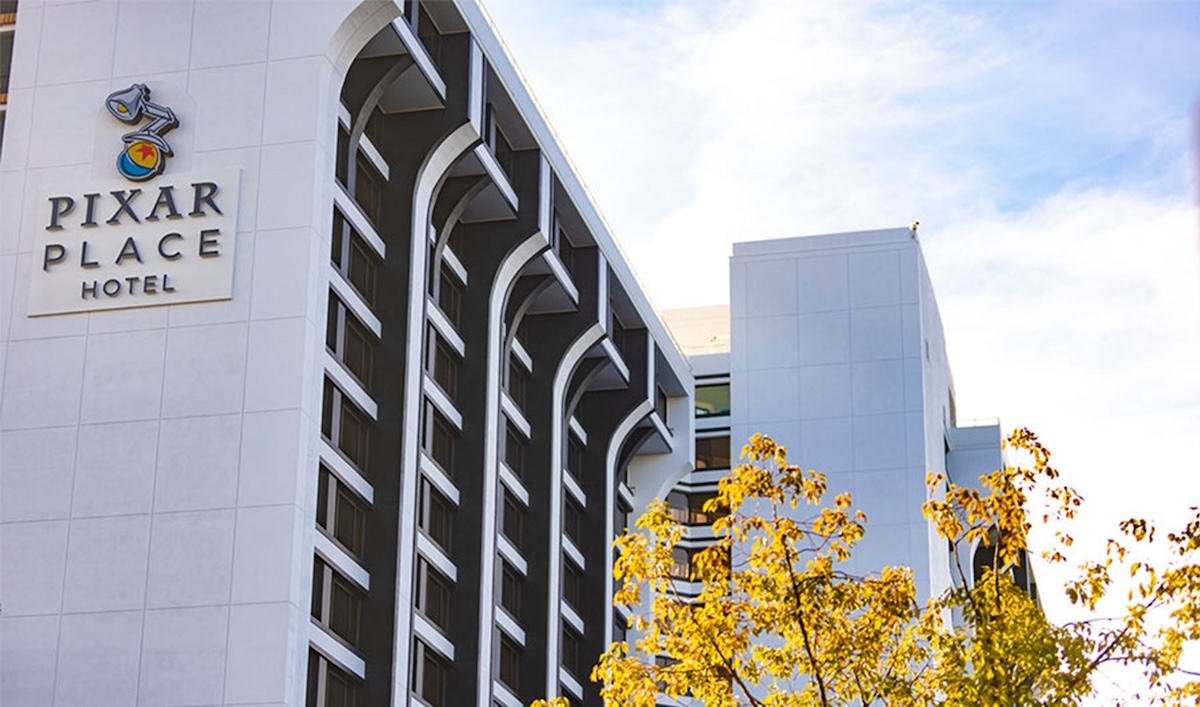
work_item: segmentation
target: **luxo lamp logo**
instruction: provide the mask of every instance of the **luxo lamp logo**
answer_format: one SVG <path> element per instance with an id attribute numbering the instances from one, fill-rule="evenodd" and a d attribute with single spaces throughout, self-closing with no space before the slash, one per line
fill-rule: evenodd
<path id="1" fill-rule="evenodd" d="M 125 89 L 111 93 L 106 100 L 106 109 L 117 119 L 128 124 L 136 124 L 146 117 L 152 118 L 151 122 L 140 128 L 123 136 L 125 147 L 117 159 L 117 170 L 126 178 L 133 181 L 143 181 L 151 179 L 164 171 L 166 159 L 174 154 L 163 134 L 179 126 L 178 120 L 170 108 L 150 101 L 150 89 L 144 84 L 136 83 Z"/>
<path id="2" fill-rule="evenodd" d="M 237 251 L 237 220 L 240 170 L 236 165 L 192 175 L 175 173 L 159 180 L 173 151 L 164 136 L 180 124 L 172 109 L 151 101 L 151 92 L 144 83 L 134 83 L 107 96 L 103 102 L 108 113 L 134 130 L 123 135 L 124 146 L 115 162 L 123 180 L 46 185 L 39 197 L 45 226 L 31 234 L 40 257 L 32 259 L 26 314 L 35 316 L 229 300 L 233 297 L 234 256 Z"/>

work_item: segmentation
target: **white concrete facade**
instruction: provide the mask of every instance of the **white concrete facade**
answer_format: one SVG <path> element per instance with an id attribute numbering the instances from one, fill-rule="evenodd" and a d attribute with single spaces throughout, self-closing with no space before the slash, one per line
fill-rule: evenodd
<path id="1" fill-rule="evenodd" d="M 0 703 L 16 705 L 300 704 L 304 698 L 302 653 L 307 642 L 310 560 L 311 468 L 321 408 L 316 371 L 323 314 L 318 299 L 327 218 L 319 207 L 332 201 L 330 180 L 316 176 L 331 167 L 337 32 L 355 3 L 311 3 L 303 15 L 269 3 L 21 2 L 0 174 L 0 348 L 3 358 L 0 541 L 3 598 Z M 43 204 L 32 195 L 63 184 L 110 182 L 125 127 L 104 113 L 105 95 L 139 81 L 182 117 L 169 138 L 174 150 L 166 175 L 241 170 L 233 298 L 220 302 L 31 318 L 25 314 L 35 235 L 44 227 Z"/>
<path id="2" fill-rule="evenodd" d="M 868 517 L 867 535 L 856 549 L 846 571 L 865 573 L 890 565 L 910 566 L 922 597 L 937 593 L 951 582 L 948 550 L 921 515 L 927 472 L 948 473 L 957 484 L 976 485 L 978 475 L 1002 467 L 999 427 L 955 428 L 954 394 L 941 319 L 916 234 L 905 228 L 736 243 L 731 263 L 728 353 L 691 355 L 697 385 L 730 383 L 731 415 L 697 417 L 697 434 L 730 435 L 733 460 L 750 435 L 763 432 L 788 448 L 790 462 L 827 474 L 830 495 L 847 491 Z M 706 308 L 665 313 L 686 352 L 702 352 L 724 338 L 719 312 Z M 681 490 L 709 489 L 721 471 L 696 471 Z"/>

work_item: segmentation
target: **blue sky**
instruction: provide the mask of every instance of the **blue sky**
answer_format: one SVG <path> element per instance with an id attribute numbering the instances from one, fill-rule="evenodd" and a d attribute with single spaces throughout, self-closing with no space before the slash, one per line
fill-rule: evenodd
<path id="1" fill-rule="evenodd" d="M 920 219 L 920 235 L 946 327 L 961 417 L 1000 417 L 1005 427 L 1030 426 L 1050 445 L 1064 474 L 1090 501 L 1078 534 L 1102 540 L 1120 518 L 1138 514 L 1169 520 L 1200 501 L 1200 230 L 1197 141 L 1200 126 L 1200 2 L 805 2 L 778 0 L 589 0 L 485 0 L 495 24 L 656 304 L 666 308 L 727 302 L 728 256 L 734 241 L 906 225 Z M 1063 603 L 1047 597 L 1052 615 L 1070 615 Z"/>

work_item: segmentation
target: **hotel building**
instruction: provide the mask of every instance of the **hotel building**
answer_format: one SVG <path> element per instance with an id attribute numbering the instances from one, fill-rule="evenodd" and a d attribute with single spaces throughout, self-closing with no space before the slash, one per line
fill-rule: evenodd
<path id="1" fill-rule="evenodd" d="M 628 516 L 691 466 L 691 374 L 483 15 L 473 2 L 23 2 L 18 9 L 0 170 L 2 434 L 0 702 L 6 705 L 518 705 L 556 693 L 595 704 L 590 662 L 613 637 L 610 542 Z"/>
<path id="2" fill-rule="evenodd" d="M 924 599 L 947 588 L 953 580 L 949 548 L 922 516 L 927 472 L 942 473 L 961 486 L 978 486 L 978 477 L 1003 466 L 997 421 L 958 421 L 940 314 L 915 231 L 906 228 L 878 230 L 734 244 L 729 306 L 667 311 L 663 314 L 694 369 L 696 422 L 695 467 L 667 497 L 679 520 L 693 527 L 675 554 L 679 575 L 686 576 L 691 555 L 711 542 L 710 518 L 701 508 L 748 438 L 758 431 L 787 446 L 790 462 L 826 473 L 830 496 L 847 491 L 868 517 L 867 532 L 843 570 L 863 574 L 890 565 L 912 567 L 919 595 Z M 1032 580 L 1019 570 L 1019 581 L 1027 584 Z"/>
<path id="3" fill-rule="evenodd" d="M 600 704 L 589 665 L 625 625 L 611 607 L 611 540 L 650 499 L 702 494 L 749 431 L 773 433 L 805 461 L 852 485 L 886 538 L 863 562 L 912 563 L 935 588 L 946 563 L 911 515 L 926 469 L 955 469 L 958 441 L 976 433 L 956 431 L 940 326 L 916 242 L 907 231 L 744 244 L 734 250 L 731 352 L 687 359 L 655 312 L 479 7 L 473 1 L 38 1 L 0 3 L 0 371 L 0 703 L 7 705 L 302 705 L 516 705 L 560 693 L 578 704 Z M 731 414 L 693 414 L 725 385 Z M 994 429 L 973 447 L 982 459 L 996 457 Z"/>

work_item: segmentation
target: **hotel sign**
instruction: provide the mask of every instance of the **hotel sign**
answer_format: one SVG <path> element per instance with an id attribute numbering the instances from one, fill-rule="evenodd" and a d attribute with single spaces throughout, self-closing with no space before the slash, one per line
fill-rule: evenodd
<path id="1" fill-rule="evenodd" d="M 117 170 L 130 181 L 142 183 L 139 187 L 123 182 L 85 184 L 45 191 L 40 195 L 29 294 L 28 315 L 33 316 L 230 299 L 232 292 L 240 171 L 233 168 L 205 174 L 175 175 L 153 180 L 165 170 L 166 158 L 174 153 L 162 135 L 179 124 L 171 109 L 149 102 L 149 90 L 139 83 L 110 95 L 105 104 L 111 114 L 123 122 L 136 124 L 146 115 L 152 122 L 124 136 L 125 147 L 117 157 Z"/>

